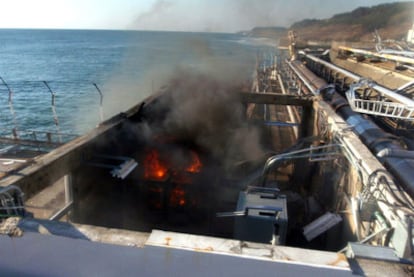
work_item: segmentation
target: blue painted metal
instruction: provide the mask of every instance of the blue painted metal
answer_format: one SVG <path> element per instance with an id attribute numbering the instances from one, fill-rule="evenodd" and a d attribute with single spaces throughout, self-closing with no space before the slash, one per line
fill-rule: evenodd
<path id="1" fill-rule="evenodd" d="M 254 276 L 258 274 L 263 277 L 268 276 L 352 276 L 352 272 L 348 270 L 297 263 L 286 261 L 268 261 L 230 255 L 220 255 L 206 252 L 186 250 L 155 246 L 147 246 L 140 248 L 97 243 L 85 240 L 26 232 L 23 237 L 13 238 L 6 236 L 0 236 L 0 276 L 59 276 L 63 277 L 82 276 L 98 276 L 102 277 L 109 276 L 206 276 Z"/>

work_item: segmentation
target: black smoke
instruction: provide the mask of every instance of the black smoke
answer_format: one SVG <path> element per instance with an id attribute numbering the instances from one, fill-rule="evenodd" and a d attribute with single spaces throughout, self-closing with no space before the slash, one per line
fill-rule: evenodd
<path id="1" fill-rule="evenodd" d="M 245 105 L 240 101 L 238 93 L 247 89 L 246 83 L 215 77 L 214 75 L 197 72 L 186 69 L 179 69 L 171 78 L 163 92 L 154 103 L 148 105 L 146 115 L 147 119 L 145 128 L 148 140 L 172 140 L 193 145 L 209 154 L 215 159 L 221 161 L 225 167 L 231 167 L 235 164 L 245 161 L 261 159 L 265 154 L 260 142 L 260 133 L 258 128 L 248 123 L 245 111 Z"/>

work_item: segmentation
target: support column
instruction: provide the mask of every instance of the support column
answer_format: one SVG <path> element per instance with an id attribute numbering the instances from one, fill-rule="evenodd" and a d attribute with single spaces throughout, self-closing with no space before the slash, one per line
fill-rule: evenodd
<path id="1" fill-rule="evenodd" d="M 64 175 L 64 183 L 65 201 L 64 206 L 58 211 L 49 218 L 49 220 L 58 220 L 63 217 L 63 216 L 68 214 L 68 212 L 72 209 L 73 205 L 73 188 L 72 177 L 71 173 Z"/>
<path id="2" fill-rule="evenodd" d="M 302 106 L 301 122 L 299 134 L 299 137 L 302 138 L 312 136 L 316 135 L 315 134 L 315 114 L 314 110 L 312 106 Z"/>
<path id="3" fill-rule="evenodd" d="M 307 187 L 311 182 L 311 177 L 313 173 L 314 168 L 314 164 L 310 163 L 308 159 L 298 159 L 294 164 L 295 168 L 293 178 L 295 184 L 299 187 Z M 299 131 L 299 139 L 309 137 L 316 135 L 315 128 L 315 112 L 312 106 L 303 106 L 302 109 L 300 130 Z M 303 148 L 311 147 L 312 141 L 309 141 L 303 145 Z"/>

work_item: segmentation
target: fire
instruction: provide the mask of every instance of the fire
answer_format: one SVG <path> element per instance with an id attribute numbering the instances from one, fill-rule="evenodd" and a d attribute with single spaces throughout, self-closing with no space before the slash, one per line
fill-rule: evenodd
<path id="1" fill-rule="evenodd" d="M 159 150 L 153 148 L 146 151 L 146 155 L 143 162 L 144 168 L 144 177 L 146 180 L 159 181 L 163 182 L 168 180 L 175 183 L 188 184 L 192 183 L 192 175 L 198 173 L 202 170 L 203 165 L 198 155 L 195 151 L 188 151 L 187 158 L 185 161 L 172 162 L 167 159 L 171 153 L 169 152 L 159 152 Z"/>
<path id="2" fill-rule="evenodd" d="M 178 186 L 174 188 L 171 191 L 169 199 L 169 205 L 172 207 L 181 207 L 186 205 L 186 193 L 184 189 L 182 187 Z"/>
<path id="3" fill-rule="evenodd" d="M 148 152 L 144 161 L 144 171 L 145 169 L 144 176 L 147 180 L 148 179 L 163 181 L 167 178 L 168 170 L 167 166 L 160 160 L 159 153 L 154 149 L 153 149 Z"/>
<path id="4" fill-rule="evenodd" d="M 143 161 L 144 171 L 144 178 L 153 182 L 148 183 L 148 203 L 151 208 L 158 210 L 169 208 L 187 208 L 196 206 L 197 201 L 192 195 L 191 190 L 191 186 L 197 173 L 201 172 L 203 165 L 197 152 L 189 150 L 184 152 L 184 157 L 172 152 L 176 149 L 163 149 L 164 151 L 153 148 L 148 148 Z M 176 152 L 180 154 L 183 152 Z"/>
<path id="5" fill-rule="evenodd" d="M 193 151 L 191 151 L 191 164 L 186 168 L 186 172 L 193 173 L 199 173 L 202 167 L 202 164 L 197 154 Z"/>

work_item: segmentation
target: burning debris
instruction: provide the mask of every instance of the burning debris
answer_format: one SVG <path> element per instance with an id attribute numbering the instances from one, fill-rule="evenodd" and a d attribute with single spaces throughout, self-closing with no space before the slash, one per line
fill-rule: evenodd
<path id="1" fill-rule="evenodd" d="M 186 172 L 193 173 L 199 173 L 202 167 L 202 163 L 201 163 L 200 159 L 196 153 L 197 152 L 192 151 L 190 152 L 191 158 L 191 164 L 186 168 Z"/>
<path id="2" fill-rule="evenodd" d="M 150 148 L 146 152 L 143 164 L 144 168 L 144 183 L 148 190 L 149 200 L 148 204 L 152 209 L 161 210 L 193 207 L 197 204 L 196 196 L 192 191 L 197 188 L 190 187 L 196 183 L 195 178 L 202 170 L 203 164 L 198 154 L 193 150 L 186 149 L 171 145 L 168 148 L 163 145 L 162 149 Z"/>
<path id="3" fill-rule="evenodd" d="M 168 170 L 167 166 L 164 162 L 160 160 L 159 153 L 154 149 L 150 149 L 152 150 L 149 150 L 145 158 L 144 163 L 144 178 L 148 180 L 165 181 L 167 177 Z"/>
<path id="4" fill-rule="evenodd" d="M 238 98 L 237 92 L 243 91 L 243 84 L 235 80 L 227 81 L 204 74 L 179 70 L 176 75 L 170 81 L 164 92 L 163 97 L 159 97 L 158 101 L 149 109 L 143 112 L 149 132 L 148 139 L 150 143 L 162 141 L 171 141 L 175 144 L 183 146 L 194 151 L 189 156 L 196 157 L 198 152 L 206 153 L 213 159 L 220 162 L 225 168 L 230 167 L 240 161 L 257 160 L 264 156 L 264 151 L 260 141 L 260 137 L 258 129 L 248 124 L 246 119 L 245 108 Z M 195 167 L 190 167 L 188 171 L 198 171 L 202 165 L 196 163 Z"/>
<path id="5" fill-rule="evenodd" d="M 144 130 L 146 140 L 143 147 L 141 162 L 143 166 L 142 181 L 148 193 L 148 204 L 152 209 L 161 210 L 194 210 L 209 201 L 206 197 L 205 191 L 213 192 L 218 179 L 225 178 L 226 170 L 246 160 L 258 160 L 265 155 L 259 139 L 259 131 L 247 122 L 245 108 L 238 98 L 238 92 L 242 91 L 243 86 L 235 81 L 225 81 L 205 74 L 183 71 L 178 71 L 165 88 L 162 95 L 154 101 L 143 107 L 141 113 L 140 130 Z"/>
<path id="6" fill-rule="evenodd" d="M 191 174 L 195 174 L 201 172 L 202 164 L 198 155 L 195 151 L 189 150 L 185 159 L 180 158 L 180 161 L 176 163 L 174 161 L 174 154 L 177 154 L 176 150 L 166 150 L 170 153 L 164 153 L 164 155 L 161 155 L 159 150 L 152 148 L 145 152 L 147 152 L 145 156 L 144 163 L 144 179 L 154 181 L 165 181 L 169 179 L 174 182 L 182 183 L 191 182 L 183 175 Z"/>

